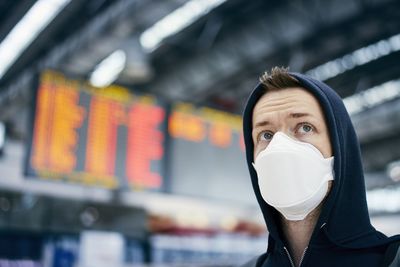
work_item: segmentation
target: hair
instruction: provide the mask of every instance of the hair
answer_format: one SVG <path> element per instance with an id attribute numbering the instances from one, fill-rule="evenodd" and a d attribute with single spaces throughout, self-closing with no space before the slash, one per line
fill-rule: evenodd
<path id="1" fill-rule="evenodd" d="M 276 90 L 288 88 L 293 87 L 301 87 L 301 86 L 298 80 L 290 75 L 289 73 L 289 69 L 288 68 L 280 67 L 273 67 L 269 74 L 267 71 L 259 77 L 260 84 L 261 83 L 266 91 Z"/>

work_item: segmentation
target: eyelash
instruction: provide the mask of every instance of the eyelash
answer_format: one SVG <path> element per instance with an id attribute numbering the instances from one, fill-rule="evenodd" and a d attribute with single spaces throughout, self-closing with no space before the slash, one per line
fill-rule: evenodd
<path id="1" fill-rule="evenodd" d="M 311 127 L 313 133 L 314 132 L 316 131 L 316 129 L 311 123 L 305 122 L 301 122 L 296 125 L 296 133 L 302 126 L 306 125 Z M 264 133 L 270 133 L 273 137 L 274 133 L 271 131 L 262 131 L 258 134 L 257 139 L 259 142 L 261 138 Z"/>
<path id="2" fill-rule="evenodd" d="M 315 131 L 315 127 L 311 124 L 307 122 L 302 122 L 300 123 L 299 123 L 297 128 L 296 131 L 298 131 L 298 129 L 299 129 L 303 126 L 305 125 L 310 126 L 313 132 Z"/>

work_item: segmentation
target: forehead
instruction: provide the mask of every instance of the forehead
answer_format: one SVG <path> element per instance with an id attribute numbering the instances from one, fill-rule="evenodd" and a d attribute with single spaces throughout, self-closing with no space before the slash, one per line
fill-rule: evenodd
<path id="1" fill-rule="evenodd" d="M 253 125 L 258 121 L 264 119 L 265 116 L 276 114 L 277 112 L 290 114 L 297 113 L 306 113 L 312 115 L 317 119 L 324 120 L 323 112 L 319 103 L 315 97 L 311 93 L 304 89 L 300 87 L 295 87 L 291 88 L 288 88 L 270 91 L 263 95 L 257 102 L 253 110 Z"/>

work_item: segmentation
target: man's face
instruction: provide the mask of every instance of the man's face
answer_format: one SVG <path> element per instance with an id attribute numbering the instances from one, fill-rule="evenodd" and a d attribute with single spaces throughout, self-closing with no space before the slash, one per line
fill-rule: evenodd
<path id="1" fill-rule="evenodd" d="M 323 156 L 327 158 L 332 156 L 332 150 L 328 131 L 322 110 L 318 102 L 314 96 L 306 90 L 299 87 L 295 87 L 278 90 L 269 91 L 260 98 L 253 109 L 253 116 L 252 135 L 254 147 L 254 159 L 263 150 L 267 147 L 274 134 L 279 131 L 299 141 L 310 143 L 320 150 Z"/>

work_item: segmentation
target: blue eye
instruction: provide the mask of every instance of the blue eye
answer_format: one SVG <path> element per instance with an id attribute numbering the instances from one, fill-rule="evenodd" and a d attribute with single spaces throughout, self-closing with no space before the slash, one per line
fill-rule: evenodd
<path id="1" fill-rule="evenodd" d="M 314 130 L 313 126 L 310 125 L 306 123 L 302 123 L 304 124 L 300 124 L 302 125 L 300 126 L 298 131 L 301 133 L 305 134 L 308 133 L 313 132 Z"/>
<path id="2" fill-rule="evenodd" d="M 273 137 L 273 133 L 266 131 L 264 133 L 263 131 L 260 135 L 260 140 L 271 141 Z"/>

